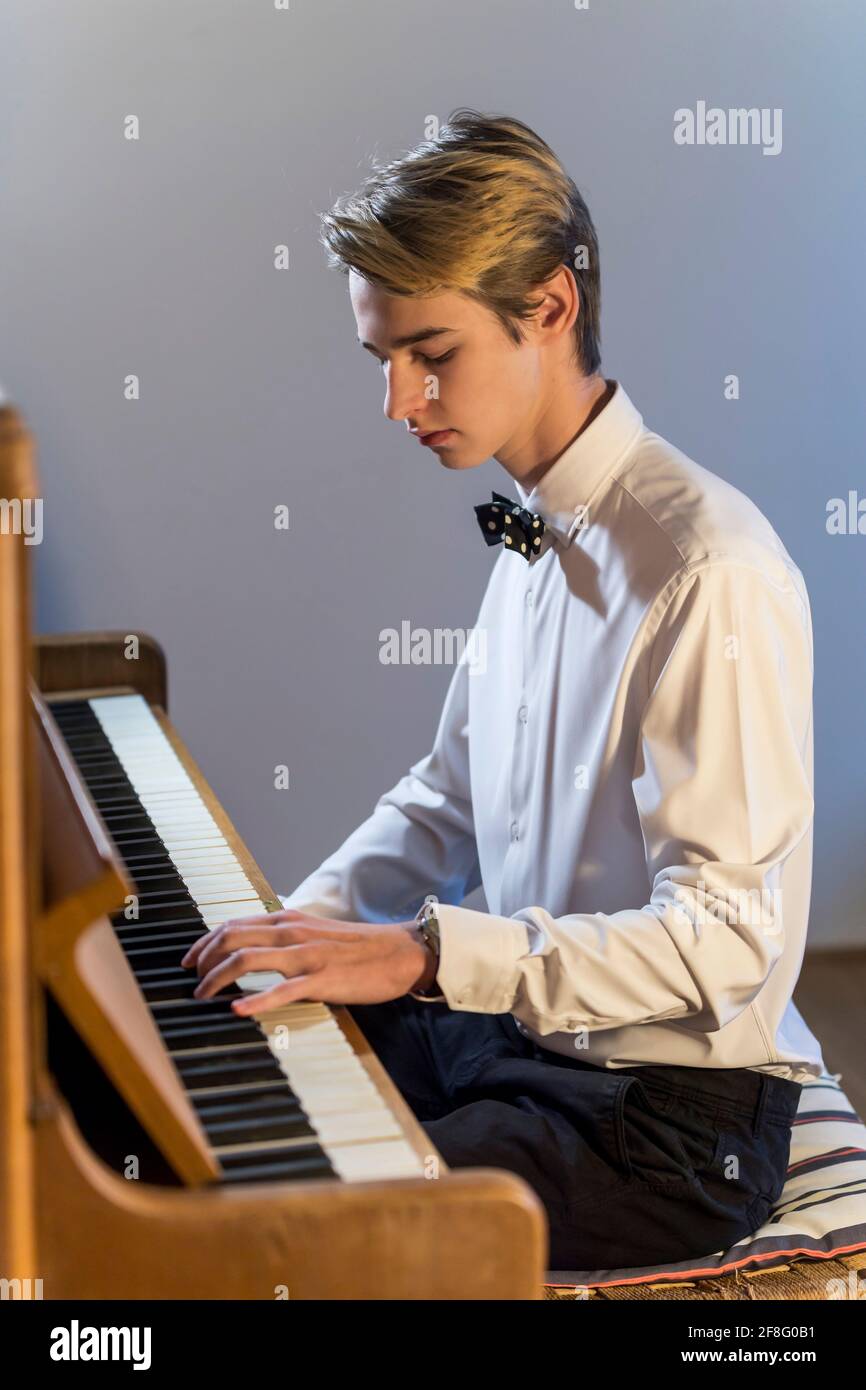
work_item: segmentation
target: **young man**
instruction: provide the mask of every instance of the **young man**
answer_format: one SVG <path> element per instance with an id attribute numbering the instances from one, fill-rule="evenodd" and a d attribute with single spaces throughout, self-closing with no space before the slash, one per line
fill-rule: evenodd
<path id="1" fill-rule="evenodd" d="M 648 429 L 620 382 L 599 375 L 599 256 L 593 222 L 577 189 L 545 142 L 519 121 L 458 111 L 437 137 L 374 174 L 323 218 L 331 262 L 346 272 L 360 341 L 385 370 L 387 417 L 402 422 L 451 470 L 473 469 L 493 455 L 510 477 L 509 499 L 478 500 L 483 539 L 501 545 L 475 625 L 487 641 L 483 668 L 466 652 L 453 673 L 433 749 L 377 802 L 371 816 L 284 901 L 287 911 L 221 927 L 189 952 L 206 998 L 251 968 L 281 971 L 286 982 L 234 1006 L 243 1013 L 298 999 L 346 1003 L 448 1164 L 497 1166 L 521 1173 L 542 1197 L 551 1226 L 550 1268 L 589 1270 L 688 1258 L 722 1250 L 761 1225 L 783 1185 L 801 1083 L 824 1070 L 820 1048 L 791 1001 L 806 945 L 812 836 L 811 623 L 804 581 L 767 520 L 747 498 Z M 481 883 L 489 912 L 459 905 Z"/>

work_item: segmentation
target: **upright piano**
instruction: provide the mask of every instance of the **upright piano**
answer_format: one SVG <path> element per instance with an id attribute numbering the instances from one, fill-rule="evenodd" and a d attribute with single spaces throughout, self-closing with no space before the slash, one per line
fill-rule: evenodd
<path id="1" fill-rule="evenodd" d="M 279 909 L 280 904 L 167 717 L 166 664 L 158 644 L 147 635 L 109 632 L 33 638 L 30 631 L 30 567 L 26 517 L 39 500 L 32 438 L 18 411 L 0 407 L 0 763 L 0 1277 L 15 1297 L 152 1299 L 540 1299 L 548 1243 L 544 1213 L 536 1194 L 518 1176 L 491 1168 L 449 1170 L 344 1007 L 303 1002 L 240 1019 L 230 1010 L 232 997 L 280 977 L 251 973 L 211 1001 L 192 998 L 196 977 L 179 963 L 190 942 L 229 917 Z"/>

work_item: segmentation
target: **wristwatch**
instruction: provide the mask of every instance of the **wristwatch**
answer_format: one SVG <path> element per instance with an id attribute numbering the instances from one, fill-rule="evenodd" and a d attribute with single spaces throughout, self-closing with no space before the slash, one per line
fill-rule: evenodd
<path id="1" fill-rule="evenodd" d="M 422 938 L 434 955 L 438 969 L 441 953 L 440 927 L 436 911 L 437 897 L 429 893 L 414 920 L 418 926 Z M 437 990 L 434 973 L 434 984 L 429 991 L 409 991 L 409 996 L 422 1002 L 446 1002 L 446 996 Z"/>

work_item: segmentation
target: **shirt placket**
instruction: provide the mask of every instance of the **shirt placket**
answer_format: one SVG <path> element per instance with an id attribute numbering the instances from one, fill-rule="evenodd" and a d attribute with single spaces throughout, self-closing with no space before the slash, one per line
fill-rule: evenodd
<path id="1" fill-rule="evenodd" d="M 522 593 L 520 632 L 520 686 L 513 717 L 512 750 L 509 786 L 508 813 L 509 817 L 508 844 L 503 868 L 500 911 L 509 916 L 520 895 L 518 890 L 525 875 L 525 859 L 529 830 L 530 778 L 529 721 L 530 717 L 529 686 L 534 640 L 534 583 L 527 582 Z"/>
<path id="2" fill-rule="evenodd" d="M 513 750 L 509 794 L 509 841 L 503 873 L 500 911 L 509 915 L 523 903 L 526 876 L 530 826 L 528 821 L 530 801 L 529 786 L 531 762 L 529 742 L 530 726 L 529 678 L 533 667 L 535 640 L 535 589 L 533 579 L 529 578 L 523 589 L 521 623 L 521 679 L 513 733 Z M 525 1026 L 517 1019 L 517 1028 L 527 1037 Z"/>

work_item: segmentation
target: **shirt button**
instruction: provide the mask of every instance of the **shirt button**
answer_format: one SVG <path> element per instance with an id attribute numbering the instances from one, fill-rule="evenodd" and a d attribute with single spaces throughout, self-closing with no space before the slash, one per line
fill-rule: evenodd
<path id="1" fill-rule="evenodd" d="M 531 589 L 526 591 L 525 600 L 526 606 L 532 608 L 534 600 L 533 597 L 533 592 Z"/>
<path id="2" fill-rule="evenodd" d="M 511 840 L 515 842 L 518 838 L 518 822 L 512 821 L 510 828 L 510 832 Z"/>
<path id="3" fill-rule="evenodd" d="M 528 707 L 524 704 L 519 708 L 518 715 L 521 722 L 525 724 L 527 722 L 528 712 Z"/>

